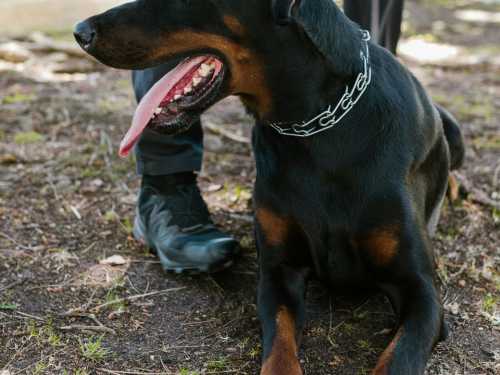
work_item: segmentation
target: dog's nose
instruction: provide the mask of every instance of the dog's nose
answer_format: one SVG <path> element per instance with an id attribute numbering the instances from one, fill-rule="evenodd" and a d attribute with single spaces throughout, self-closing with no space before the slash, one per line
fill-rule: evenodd
<path id="1" fill-rule="evenodd" d="M 87 21 L 79 22 L 75 27 L 74 32 L 74 36 L 79 45 L 85 50 L 87 51 L 91 50 L 95 43 L 96 38 L 97 34 L 95 27 L 91 23 Z"/>

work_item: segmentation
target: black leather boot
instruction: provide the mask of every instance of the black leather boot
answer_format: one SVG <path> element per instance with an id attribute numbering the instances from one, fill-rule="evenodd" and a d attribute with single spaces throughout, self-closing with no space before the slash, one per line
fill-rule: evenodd
<path id="1" fill-rule="evenodd" d="M 137 213 L 133 231 L 135 238 L 149 246 L 151 250 L 157 254 L 164 269 L 178 273 L 188 271 L 213 273 L 229 267 L 233 261 L 233 257 L 237 251 L 237 242 L 230 236 L 217 229 L 211 219 L 205 202 L 196 183 L 196 177 L 194 173 L 183 173 L 167 176 L 143 176 L 142 184 L 137 206 Z"/>

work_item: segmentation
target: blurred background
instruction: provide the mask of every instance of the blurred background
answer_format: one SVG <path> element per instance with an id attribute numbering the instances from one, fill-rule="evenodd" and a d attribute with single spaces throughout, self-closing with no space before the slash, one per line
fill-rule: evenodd
<path id="1" fill-rule="evenodd" d="M 255 172 L 249 143 L 251 120 L 234 97 L 215 106 L 202 118 L 205 131 L 205 167 L 199 178 L 203 193 L 217 222 L 241 241 L 243 255 L 232 270 L 215 276 L 179 277 L 163 273 L 155 257 L 130 237 L 138 182 L 133 159 L 118 159 L 117 146 L 128 126 L 135 107 L 128 72 L 106 68 L 83 53 L 72 40 L 71 29 L 76 22 L 122 1 L 104 0 L 0 0 L 0 374 L 256 374 L 260 357 L 259 332 L 255 309 L 256 257 L 252 234 L 251 188 Z M 500 0 L 407 0 L 403 36 L 399 51 L 400 60 L 422 81 L 435 101 L 449 109 L 460 121 L 467 143 L 466 165 L 454 175 L 459 185 L 450 190 L 452 200 L 444 208 L 437 238 L 433 242 L 451 337 L 436 348 L 427 372 L 433 375 L 500 374 Z M 349 299 L 329 297 L 320 285 L 312 284 L 309 294 L 308 319 L 301 358 L 307 374 L 368 374 L 389 340 L 394 317 L 386 300 L 380 296 Z"/>

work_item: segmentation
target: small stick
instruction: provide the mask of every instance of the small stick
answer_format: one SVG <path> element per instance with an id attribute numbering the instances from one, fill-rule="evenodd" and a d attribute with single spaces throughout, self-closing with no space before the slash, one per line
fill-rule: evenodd
<path id="1" fill-rule="evenodd" d="M 0 292 L 2 292 L 18 285 L 23 283 L 25 281 L 23 280 L 20 280 L 16 281 L 1 288 L 0 287 Z"/>
<path id="2" fill-rule="evenodd" d="M 128 371 L 123 371 L 113 370 L 102 368 L 97 369 L 106 373 L 118 375 L 120 374 L 129 375 L 165 375 L 170 373 L 162 372 L 148 372 Z"/>
<path id="3" fill-rule="evenodd" d="M 143 298 L 148 297 L 155 295 L 172 292 L 179 291 L 187 288 L 185 287 L 181 287 L 177 288 L 172 288 L 159 291 L 155 291 L 147 293 L 121 298 L 116 299 L 97 306 L 91 309 L 94 310 L 99 310 L 104 307 L 115 304 L 127 301 L 132 301 Z"/>
<path id="4" fill-rule="evenodd" d="M 241 136 L 225 129 L 220 126 L 216 125 L 212 123 L 207 122 L 203 124 L 203 126 L 212 132 L 221 136 L 229 139 L 236 142 L 245 144 L 249 144 L 252 142 L 247 137 Z"/>
<path id="5" fill-rule="evenodd" d="M 63 330 L 84 330 L 100 332 L 108 333 L 112 334 L 116 334 L 115 330 L 112 329 L 101 325 L 97 326 L 79 325 L 69 325 L 71 326 L 66 326 L 58 327 L 58 329 Z"/>
<path id="6" fill-rule="evenodd" d="M 6 234 L 7 233 L 0 232 L 0 236 L 3 237 L 11 242 L 15 245 L 25 250 L 30 250 L 30 251 L 34 250 L 31 248 L 33 247 L 25 246 L 21 244 L 13 238 Z"/>
<path id="7" fill-rule="evenodd" d="M 40 321 L 45 322 L 46 320 L 46 319 L 33 315 L 19 311 L 15 311 L 15 313 L 24 317 L 31 318 Z"/>

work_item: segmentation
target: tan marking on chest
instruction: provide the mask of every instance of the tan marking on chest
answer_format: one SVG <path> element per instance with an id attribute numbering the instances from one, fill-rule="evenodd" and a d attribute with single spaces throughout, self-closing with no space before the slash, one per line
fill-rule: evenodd
<path id="1" fill-rule="evenodd" d="M 295 336 L 295 324 L 293 316 L 290 313 L 285 307 L 281 307 L 276 316 L 276 335 L 273 341 L 273 345 L 271 353 L 264 363 L 261 371 L 261 375 L 302 375 L 302 371 L 297 356 L 298 349 Z"/>
<path id="2" fill-rule="evenodd" d="M 381 266 L 386 265 L 391 262 L 391 261 L 397 253 L 399 242 L 399 228 L 395 225 L 387 226 L 373 230 L 366 235 L 359 236 L 354 242 L 355 247 L 361 250 L 369 253 L 370 257 L 375 264 Z"/>
<path id="3" fill-rule="evenodd" d="M 279 216 L 270 210 L 265 208 L 258 208 L 256 212 L 257 221 L 261 229 L 265 236 L 265 240 L 267 245 L 274 246 L 278 246 L 283 244 L 288 236 L 290 223 L 289 224 L 289 220 L 283 217 Z"/>

